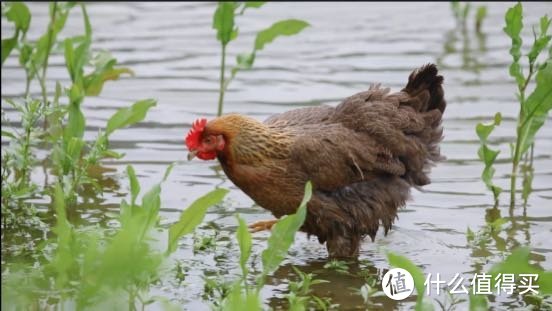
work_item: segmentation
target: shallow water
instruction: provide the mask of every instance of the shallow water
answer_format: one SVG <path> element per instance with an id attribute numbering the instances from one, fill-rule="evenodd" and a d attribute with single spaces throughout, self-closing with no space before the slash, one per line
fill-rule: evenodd
<path id="1" fill-rule="evenodd" d="M 389 268 L 385 254 L 387 249 L 405 255 L 429 273 L 439 273 L 448 281 L 457 272 L 469 279 L 476 272 L 487 271 L 502 255 L 500 242 L 492 242 L 484 249 L 470 247 L 466 241 L 466 228 L 478 229 L 485 224 L 485 210 L 492 208 L 492 196 L 480 179 L 482 165 L 477 158 L 478 140 L 474 129 L 477 122 L 490 119 L 499 110 L 505 119 L 492 135 L 495 142 L 513 141 L 518 107 L 514 93 L 516 88 L 508 73 L 510 41 L 502 31 L 504 12 L 510 4 L 489 3 L 483 38 L 478 38 L 470 28 L 464 35 L 456 26 L 448 3 L 269 3 L 259 10 L 251 9 L 237 19 L 240 37 L 229 45 L 231 65 L 236 54 L 251 49 L 255 32 L 282 18 L 301 18 L 313 25 L 298 36 L 278 39 L 258 54 L 253 70 L 239 73 L 226 95 L 225 111 L 247 114 L 262 120 L 270 115 L 298 107 L 322 104 L 336 105 L 343 98 L 365 89 L 372 83 L 380 82 L 396 91 L 403 87 L 411 70 L 425 63 L 436 61 L 445 80 L 445 92 L 448 105 L 444 118 L 444 138 L 441 149 L 447 160 L 437 165 L 431 173 L 432 183 L 421 192 L 413 189 L 412 197 L 387 236 L 380 232 L 373 244 L 368 238 L 361 247 L 360 264 L 351 264 L 350 271 L 366 270 L 374 276 L 381 275 Z M 182 209 L 199 196 L 219 186 L 231 189 L 223 205 L 210 210 L 199 235 L 214 235 L 209 222 L 215 223 L 224 237 L 215 250 L 193 254 L 191 237 L 184 238 L 174 258 L 192 262 L 184 285 L 177 285 L 170 277 L 154 291 L 176 300 L 191 310 L 207 309 L 209 304 L 201 299 L 204 275 L 216 275 L 231 280 L 238 274 L 237 259 L 239 252 L 232 236 L 237 224 L 234 215 L 238 211 L 248 222 L 272 218 L 231 183 L 215 162 L 187 161 L 183 139 L 193 121 L 199 117 L 212 118 L 216 112 L 220 49 L 211 28 L 214 5 L 210 3 L 90 3 L 88 9 L 93 27 L 94 48 L 108 50 L 124 65 L 132 68 L 137 76 L 106 84 L 100 97 L 86 99 L 82 107 L 87 118 L 86 138 L 93 139 L 115 110 L 142 98 L 155 98 L 159 103 L 140 124 L 114 133 L 110 140 L 113 150 L 127 154 L 122 160 L 103 163 L 116 171 L 104 173 L 105 182 L 112 184 L 103 195 L 83 204 L 76 218 L 85 223 L 110 224 L 110 212 L 117 212 L 118 203 L 128 190 L 124 177 L 125 165 L 133 164 L 144 190 L 159 181 L 168 164 L 180 161 L 163 187 L 163 223 L 177 221 Z M 531 245 L 534 262 L 548 270 L 552 268 L 552 129 L 549 121 L 536 137 L 534 189 L 527 210 L 528 217 L 523 217 L 521 207 L 515 212 L 521 228 L 503 234 L 507 250 L 517 245 Z M 315 294 L 331 298 L 342 310 L 364 308 L 362 298 L 349 288 L 360 288 L 364 279 L 323 269 L 327 255 L 324 246 L 300 233 L 287 259 L 270 281 L 263 295 L 274 308 L 282 308 L 288 280 L 293 276 L 292 264 L 332 282 L 314 286 Z M 16 58 L 10 57 L 2 68 L 2 97 L 20 96 L 24 89 L 24 72 L 18 68 Z M 33 15 L 30 39 L 40 35 L 48 20 L 46 4 L 32 3 L 30 7 Z M 552 13 L 550 3 L 524 3 L 525 25 L 534 24 L 543 13 Z M 50 80 L 68 81 L 62 54 L 51 57 Z M 491 304 L 498 309 L 525 306 L 518 295 L 497 297 Z M 495 181 L 505 189 L 509 183 L 510 163 L 503 161 L 496 165 Z M 64 35 L 83 33 L 81 12 L 73 10 Z M 409 309 L 415 304 L 412 298 L 398 303 L 386 298 L 376 299 L 382 309 Z M 261 252 L 268 236 L 267 232 L 254 234 L 254 255 Z M 38 167 L 32 174 L 38 180 L 44 180 L 43 171 Z M 504 142 L 500 147 L 502 158 L 510 152 Z M 7 110 L 8 120 L 17 120 L 15 112 Z M 500 205 L 502 216 L 508 216 L 507 205 Z M 527 26 L 523 34 L 529 43 L 531 31 Z M 39 94 L 38 84 L 32 86 L 33 93 Z M 506 193 L 500 197 L 504 204 L 509 198 Z"/>

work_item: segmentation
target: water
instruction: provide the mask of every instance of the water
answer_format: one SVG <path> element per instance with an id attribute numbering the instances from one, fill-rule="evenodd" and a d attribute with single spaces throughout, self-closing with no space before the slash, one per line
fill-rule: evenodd
<path id="1" fill-rule="evenodd" d="M 432 170 L 432 183 L 421 192 L 413 190 L 413 198 L 400 213 L 392 231 L 386 237 L 380 232 L 374 244 L 367 239 L 362 245 L 359 264 L 350 266 L 351 271 L 367 270 L 372 275 L 381 275 L 389 268 L 384 251 L 391 250 L 407 256 L 428 273 L 439 273 L 446 281 L 459 272 L 468 280 L 476 272 L 486 271 L 502 257 L 502 245 L 494 240 L 483 249 L 466 244 L 466 228 L 478 229 L 485 224 L 485 211 L 491 208 L 492 197 L 479 178 L 483 166 L 477 159 L 478 140 L 474 130 L 476 122 L 489 119 L 499 110 L 505 119 L 492 135 L 494 142 L 512 141 L 518 109 L 514 94 L 516 87 L 507 73 L 510 41 L 502 31 L 504 12 L 510 4 L 488 3 L 488 16 L 483 25 L 484 38 L 478 38 L 470 28 L 465 36 L 456 27 L 448 3 L 270 3 L 259 9 L 251 9 L 237 19 L 240 37 L 229 45 L 229 63 L 233 64 L 237 53 L 252 49 L 255 32 L 282 18 L 306 19 L 312 26 L 296 37 L 279 38 L 258 54 L 253 70 L 239 73 L 226 95 L 225 111 L 247 114 L 262 120 L 272 114 L 299 107 L 323 104 L 336 105 L 343 98 L 367 88 L 371 83 L 380 82 L 396 91 L 403 87 L 411 70 L 425 63 L 436 61 L 445 80 L 445 92 L 448 105 L 444 118 L 444 139 L 440 147 L 447 159 Z M 126 154 L 123 160 L 103 163 L 114 170 L 104 174 L 104 183 L 111 184 L 104 195 L 84 204 L 77 216 L 82 222 L 107 224 L 128 189 L 124 176 L 125 165 L 133 164 L 144 190 L 159 181 L 166 167 L 174 161 L 181 161 L 163 187 L 163 223 L 176 222 L 182 209 L 199 196 L 218 186 L 232 189 L 223 206 L 211 209 L 198 235 L 213 235 L 214 231 L 208 224 L 215 223 L 222 238 L 216 250 L 192 254 L 190 237 L 184 239 L 174 259 L 188 262 L 190 269 L 184 285 L 178 285 L 170 275 L 153 291 L 175 300 L 191 310 L 208 309 L 208 304 L 202 300 L 204 274 L 231 280 L 238 274 L 237 261 L 239 254 L 236 243 L 231 243 L 236 225 L 234 213 L 238 212 L 249 222 L 273 218 L 231 183 L 215 162 L 187 161 L 183 139 L 193 121 L 199 117 L 212 118 L 216 112 L 220 48 L 211 27 L 214 5 L 210 3 L 89 3 L 88 10 L 92 23 L 95 49 L 107 49 L 124 65 L 132 68 L 137 76 L 106 84 L 100 97 L 86 99 L 82 107 L 87 118 L 86 138 L 92 139 L 116 110 L 142 98 L 156 98 L 158 104 L 141 124 L 114 133 L 110 140 L 112 149 Z M 533 261 L 547 270 L 552 269 L 552 246 L 549 240 L 552 229 L 552 127 L 549 121 L 536 137 L 534 189 L 527 210 L 528 217 L 522 217 L 521 207 L 515 212 L 521 227 L 503 234 L 506 250 L 518 245 L 531 245 Z M 283 308 L 288 279 L 293 278 L 292 264 L 332 282 L 314 286 L 315 294 L 332 298 L 343 310 L 363 308 L 361 296 L 349 288 L 361 288 L 362 278 L 322 269 L 327 255 L 324 246 L 300 233 L 287 259 L 271 280 L 262 294 L 274 308 Z M 2 68 L 2 97 L 20 96 L 24 89 L 24 75 L 13 56 Z M 45 28 L 48 18 L 46 4 L 31 3 L 32 23 L 29 38 L 37 38 Z M 550 3 L 524 3 L 525 25 L 534 24 L 543 13 L 552 13 Z M 62 54 L 52 56 L 48 73 L 51 82 L 57 79 L 69 84 Z M 64 35 L 83 34 L 82 17 L 77 9 L 69 17 Z M 496 165 L 495 183 L 507 189 L 511 165 L 505 160 Z M 492 305 L 498 309 L 524 306 L 520 296 L 497 296 Z M 410 309 L 415 304 L 413 299 L 396 303 L 386 298 L 377 298 L 382 309 Z M 268 236 L 267 232 L 254 234 L 253 254 L 260 254 Z M 42 168 L 33 171 L 33 179 L 44 180 Z M 502 156 L 510 153 L 504 142 L 499 148 Z M 7 118 L 18 120 L 14 111 L 7 109 Z M 507 217 L 507 206 L 500 205 L 501 214 Z M 530 42 L 530 30 L 526 27 L 524 37 Z M 38 84 L 30 89 L 38 96 Z M 502 203 L 508 202 L 507 194 L 502 194 Z M 10 27 L 2 24 L 3 31 Z"/>

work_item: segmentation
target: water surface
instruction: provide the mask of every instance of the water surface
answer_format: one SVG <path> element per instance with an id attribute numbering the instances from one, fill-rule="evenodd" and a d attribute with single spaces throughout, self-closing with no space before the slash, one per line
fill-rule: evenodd
<path id="1" fill-rule="evenodd" d="M 448 3 L 269 3 L 259 10 L 251 9 L 237 19 L 241 35 L 229 45 L 229 63 L 233 63 L 237 53 L 252 49 L 255 32 L 280 19 L 298 17 L 313 25 L 297 36 L 278 39 L 257 55 L 253 70 L 239 73 L 227 92 L 225 111 L 243 113 L 262 120 L 273 114 L 300 107 L 323 104 L 336 105 L 345 97 L 366 89 L 372 83 L 380 82 L 396 91 L 404 86 L 411 70 L 429 62 L 436 62 L 445 80 L 445 93 L 448 104 L 443 123 L 445 137 L 440 147 L 448 159 L 434 168 L 431 175 L 432 181 L 422 192 L 413 190 L 412 197 L 387 236 L 380 232 L 373 244 L 368 238 L 362 245 L 359 264 L 351 265 L 350 270 L 380 276 L 389 268 L 385 252 L 391 250 L 407 256 L 428 273 L 438 273 L 449 281 L 457 271 L 467 279 L 477 272 L 486 271 L 503 256 L 503 248 L 493 241 L 484 250 L 467 245 L 466 227 L 476 230 L 485 224 L 485 211 L 491 208 L 493 199 L 479 178 L 483 165 L 477 159 L 478 140 L 474 130 L 476 122 L 489 119 L 499 110 L 505 119 L 492 135 L 493 142 L 513 141 L 518 107 L 514 94 L 516 87 L 507 72 L 510 41 L 502 31 L 504 12 L 510 4 L 488 3 L 488 17 L 483 24 L 484 36 L 477 37 L 471 28 L 464 34 L 457 28 Z M 108 49 L 124 65 L 132 68 L 137 75 L 106 84 L 100 97 L 86 99 L 82 107 L 87 119 L 86 138 L 92 139 L 116 110 L 142 98 L 155 98 L 159 103 L 140 124 L 116 132 L 110 139 L 112 149 L 127 154 L 122 160 L 103 162 L 114 171 L 104 174 L 105 183 L 110 184 L 103 196 L 92 198 L 83 203 L 76 218 L 82 222 L 108 224 L 121 199 L 128 191 L 124 171 L 127 164 L 133 164 L 144 189 L 158 182 L 169 163 L 180 161 L 163 187 L 163 223 L 175 222 L 184 208 L 195 199 L 217 186 L 232 189 L 223 205 L 211 210 L 197 236 L 214 234 L 213 223 L 222 238 L 216 249 L 192 254 L 192 237 L 185 238 L 174 258 L 188 263 L 190 270 L 184 284 L 177 284 L 172 274 L 153 290 L 180 303 L 190 310 L 208 309 L 208 303 L 202 299 L 204 276 L 233 280 L 239 273 L 237 262 L 239 252 L 233 237 L 236 226 L 234 214 L 238 211 L 248 222 L 273 218 L 233 185 L 215 162 L 187 161 L 183 141 L 192 121 L 199 117 L 212 118 L 216 112 L 220 48 L 211 27 L 214 3 L 89 3 L 88 9 L 93 27 L 94 49 Z M 552 126 L 549 121 L 536 137 L 534 191 L 527 209 L 528 217 L 522 217 L 521 207 L 516 213 L 522 227 L 503 234 L 506 250 L 518 245 L 531 245 L 534 262 L 547 270 L 552 269 Z M 332 282 L 314 287 L 316 295 L 329 297 L 344 310 L 364 308 L 361 297 L 350 288 L 361 288 L 363 278 L 322 269 L 327 257 L 326 247 L 300 233 L 284 264 L 271 279 L 263 295 L 274 308 L 283 308 L 288 279 L 293 278 L 292 264 Z M 2 68 L 2 97 L 20 96 L 24 89 L 24 74 L 12 56 Z M 31 3 L 32 25 L 29 35 L 31 39 L 40 36 L 48 21 L 47 4 Z M 535 24 L 542 13 L 552 13 L 550 3 L 524 3 L 525 24 Z M 51 56 L 50 81 L 61 80 L 67 86 L 68 79 L 62 54 Z M 496 164 L 495 182 L 508 189 L 511 166 L 506 160 Z M 73 10 L 63 35 L 83 34 L 82 19 L 79 10 Z M 492 304 L 498 309 L 525 306 L 518 296 L 498 296 Z M 382 309 L 408 310 L 415 304 L 413 298 L 400 303 L 382 298 L 376 300 Z M 255 233 L 253 253 L 258 255 L 264 248 L 268 233 Z M 44 180 L 43 170 L 38 167 L 32 174 L 37 181 Z M 507 143 L 499 145 L 502 159 L 509 153 Z M 14 110 L 7 110 L 8 120 L 18 121 Z M 523 32 L 527 42 L 532 38 L 527 27 Z M 501 214 L 507 217 L 507 206 L 500 205 Z M 38 85 L 33 85 L 32 92 L 39 95 Z M 504 203 L 508 201 L 507 192 L 500 197 Z M 37 202 L 45 209 L 47 200 Z"/>

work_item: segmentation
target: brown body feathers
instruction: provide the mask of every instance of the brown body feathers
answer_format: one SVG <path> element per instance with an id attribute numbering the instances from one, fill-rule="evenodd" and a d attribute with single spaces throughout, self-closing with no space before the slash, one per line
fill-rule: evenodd
<path id="1" fill-rule="evenodd" d="M 405 205 L 411 187 L 422 186 L 429 183 L 428 171 L 431 164 L 441 158 L 438 144 L 442 138 L 441 118 L 446 106 L 442 87 L 443 77 L 437 74 L 436 66 L 431 64 L 422 67 L 411 74 L 405 88 L 395 94 L 376 86 L 347 98 L 336 107 L 323 106 L 298 109 L 273 116 L 262 123 L 248 117 L 233 114 L 214 119 L 207 124 L 205 132 L 224 136 L 227 146 L 216 154 L 229 178 L 258 204 L 278 217 L 295 212 L 302 198 L 305 183 L 309 180 L 314 184 L 313 196 L 308 205 L 308 215 L 302 230 L 317 237 L 321 243 L 326 242 L 330 257 L 358 257 L 360 241 L 367 235 L 374 239 L 380 224 L 387 233 L 397 215 L 397 209 Z"/>

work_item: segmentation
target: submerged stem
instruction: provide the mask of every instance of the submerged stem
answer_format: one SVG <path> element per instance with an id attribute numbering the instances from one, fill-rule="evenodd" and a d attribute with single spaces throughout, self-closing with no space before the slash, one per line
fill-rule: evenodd
<path id="1" fill-rule="evenodd" d="M 223 106 L 224 94 L 226 87 L 224 81 L 225 83 L 225 66 L 226 48 L 226 44 L 222 44 L 221 62 L 220 75 L 219 97 L 218 101 L 218 105 L 217 116 L 221 116 L 222 114 Z"/>

